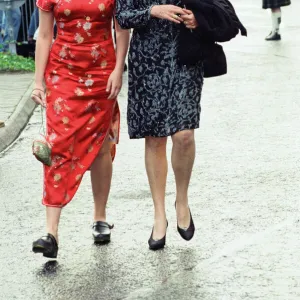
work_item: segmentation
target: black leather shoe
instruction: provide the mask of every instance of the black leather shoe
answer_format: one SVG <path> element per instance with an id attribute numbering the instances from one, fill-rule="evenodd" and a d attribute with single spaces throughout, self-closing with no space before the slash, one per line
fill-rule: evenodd
<path id="1" fill-rule="evenodd" d="M 42 237 L 33 243 L 32 251 L 35 253 L 42 253 L 44 257 L 51 258 L 56 258 L 58 253 L 58 247 L 57 242 L 54 236 L 53 235 L 48 233 L 47 235 Z"/>
<path id="2" fill-rule="evenodd" d="M 162 239 L 158 240 L 154 240 L 153 237 L 153 230 L 155 229 L 152 229 L 152 232 L 150 237 L 148 241 L 150 251 L 151 250 L 157 251 L 155 250 L 163 249 L 165 247 L 166 239 L 166 233 L 165 235 Z M 168 227 L 168 220 L 167 222 L 167 226 L 166 231 Z"/>
<path id="3" fill-rule="evenodd" d="M 114 226 L 102 221 L 98 221 L 93 223 L 93 232 L 92 232 L 94 239 L 95 243 L 108 243 L 110 242 L 111 234 L 111 230 Z"/>
<path id="4" fill-rule="evenodd" d="M 264 39 L 267 41 L 277 41 L 281 40 L 281 35 L 277 32 L 272 32 Z"/>
<path id="5" fill-rule="evenodd" d="M 183 229 L 179 227 L 178 222 L 177 223 L 177 229 L 180 235 L 184 240 L 189 241 L 193 238 L 195 232 L 195 228 L 192 216 L 190 209 L 189 208 L 190 214 L 190 224 L 188 228 L 187 229 Z M 176 201 L 175 203 L 175 210 L 176 208 Z"/>

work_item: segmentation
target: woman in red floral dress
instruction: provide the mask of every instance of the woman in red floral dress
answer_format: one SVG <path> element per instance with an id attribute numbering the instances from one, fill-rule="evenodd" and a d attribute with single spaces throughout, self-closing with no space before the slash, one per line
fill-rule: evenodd
<path id="1" fill-rule="evenodd" d="M 33 251 L 40 253 L 47 257 L 56 258 L 58 249 L 58 225 L 62 208 L 71 201 L 77 190 L 85 172 L 90 169 L 95 209 L 93 231 L 95 242 L 109 242 L 111 226 L 107 223 L 105 210 L 109 192 L 112 174 L 112 163 L 115 153 L 115 145 L 118 141 L 119 125 L 119 110 L 116 98 L 121 88 L 125 57 L 127 52 L 129 37 L 129 31 L 121 29 L 116 21 L 117 45 L 117 52 L 114 48 L 111 29 L 115 5 L 115 0 L 38 0 L 37 5 L 40 11 L 39 35 L 36 48 L 36 63 L 35 86 L 32 93 L 32 100 L 46 107 L 47 123 L 47 140 L 51 146 L 52 166 L 44 166 L 44 186 L 43 203 L 46 207 L 48 234 L 33 243 Z M 56 21 L 58 32 L 56 39 L 52 45 L 54 19 Z M 44 91 L 44 81 L 46 86 L 46 91 Z"/>

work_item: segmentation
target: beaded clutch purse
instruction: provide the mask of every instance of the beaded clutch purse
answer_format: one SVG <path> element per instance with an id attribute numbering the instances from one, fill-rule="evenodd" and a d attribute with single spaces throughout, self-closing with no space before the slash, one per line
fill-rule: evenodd
<path id="1" fill-rule="evenodd" d="M 43 136 L 42 134 L 41 137 L 41 138 L 33 141 L 32 148 L 33 155 L 35 156 L 37 160 L 43 163 L 44 165 L 51 166 L 51 147 L 45 137 L 45 131 Z M 42 121 L 42 127 L 44 130 L 43 110 L 41 107 Z"/>
<path id="2" fill-rule="evenodd" d="M 51 148 L 47 141 L 45 140 L 34 140 L 32 146 L 32 150 L 33 154 L 36 158 L 38 160 L 44 164 L 48 166 L 51 166 Z"/>

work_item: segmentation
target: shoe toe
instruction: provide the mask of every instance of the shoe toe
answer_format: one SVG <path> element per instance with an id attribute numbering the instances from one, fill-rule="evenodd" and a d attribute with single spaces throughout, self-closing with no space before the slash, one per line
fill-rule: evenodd
<path id="1" fill-rule="evenodd" d="M 93 224 L 93 230 L 92 232 L 94 239 L 95 242 L 100 243 L 105 242 L 109 242 L 110 240 L 111 232 L 111 228 L 114 226 L 110 226 L 108 223 L 99 221 Z"/>
<path id="2" fill-rule="evenodd" d="M 195 228 L 194 227 L 190 228 L 187 230 L 182 229 L 179 227 L 178 226 L 178 231 L 180 235 L 184 240 L 188 241 L 192 239 L 194 235 L 195 231 Z"/>

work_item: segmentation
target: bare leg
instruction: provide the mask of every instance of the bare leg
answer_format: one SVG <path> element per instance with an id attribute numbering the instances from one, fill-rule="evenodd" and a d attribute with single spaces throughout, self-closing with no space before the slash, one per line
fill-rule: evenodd
<path id="1" fill-rule="evenodd" d="M 188 189 L 190 180 L 195 157 L 195 151 L 194 130 L 184 130 L 173 135 L 172 138 L 173 142 L 172 157 L 172 166 L 175 174 L 177 195 L 176 196 L 176 208 L 179 228 L 185 228 L 189 227 L 190 221 L 190 217 L 188 203 Z"/>
<path id="2" fill-rule="evenodd" d="M 106 206 L 110 190 L 112 175 L 112 161 L 110 149 L 110 143 L 108 137 L 102 147 L 98 155 L 94 161 L 91 167 L 91 180 L 94 199 L 94 221 L 106 221 Z"/>
<path id="3" fill-rule="evenodd" d="M 56 240 L 58 244 L 58 227 L 62 208 L 55 207 L 51 207 L 47 206 L 46 209 L 47 228 L 47 232 L 53 235 L 56 239 Z"/>
<path id="4" fill-rule="evenodd" d="M 166 232 L 166 224 L 165 201 L 165 195 L 167 174 L 168 168 L 167 164 L 166 151 L 167 138 L 146 137 L 145 142 L 145 161 L 147 174 L 152 195 L 154 206 L 154 222 L 153 239 L 158 240 L 164 237 Z"/>
<path id="5" fill-rule="evenodd" d="M 279 7 L 280 8 L 275 8 L 271 9 L 272 13 L 279 12 L 281 12 L 281 8 Z"/>

